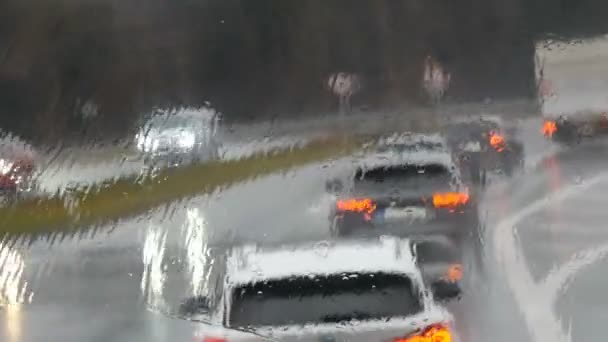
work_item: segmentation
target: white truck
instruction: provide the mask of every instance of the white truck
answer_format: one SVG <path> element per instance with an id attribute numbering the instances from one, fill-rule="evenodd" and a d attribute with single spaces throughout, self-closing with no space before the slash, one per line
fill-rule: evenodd
<path id="1" fill-rule="evenodd" d="M 582 139 L 596 136 L 608 132 L 608 63 L 608 40 L 605 36 L 574 43 L 568 42 L 542 41 L 537 44 L 535 58 L 538 99 L 543 119 L 542 133 L 547 137 L 560 142 L 573 143 L 578 142 Z"/>

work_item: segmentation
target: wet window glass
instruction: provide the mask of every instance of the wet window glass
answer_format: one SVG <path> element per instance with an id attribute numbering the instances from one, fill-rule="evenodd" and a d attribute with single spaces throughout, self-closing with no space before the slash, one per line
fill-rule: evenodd
<path id="1" fill-rule="evenodd" d="M 355 320 L 375 320 L 410 316 L 422 311 L 422 300 L 420 294 L 406 275 L 371 274 L 348 274 L 332 276 L 306 277 L 281 280 L 271 280 L 261 283 L 235 288 L 230 317 L 230 325 L 237 327 L 260 326 L 272 326 L 339 323 Z"/>
<path id="2" fill-rule="evenodd" d="M 365 193 L 386 192 L 388 193 L 398 191 L 404 192 L 408 190 L 418 191 L 419 190 L 431 192 L 442 189 L 449 189 L 453 178 L 452 174 L 447 166 L 438 164 L 407 164 L 409 165 L 390 166 L 368 169 L 359 169 L 355 176 L 354 191 Z"/>
<path id="3" fill-rule="evenodd" d="M 4 0 L 0 2 L 0 342 L 160 341 L 233 342 L 256 340 L 349 342 L 388 341 L 602 341 L 608 308 L 601 299 L 608 284 L 608 209 L 608 0 L 70 0 L 42 1 Z M 346 280 L 327 275 L 344 273 L 360 275 Z M 383 282 L 374 283 L 366 274 L 376 274 Z M 269 329 L 266 325 L 285 324 L 284 329 Z M 388 274 L 409 274 L 408 281 Z M 424 300 L 411 294 L 419 288 Z"/>

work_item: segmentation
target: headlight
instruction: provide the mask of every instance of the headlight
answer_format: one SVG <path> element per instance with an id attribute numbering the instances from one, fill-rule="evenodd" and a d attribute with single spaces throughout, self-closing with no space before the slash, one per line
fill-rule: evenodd
<path id="1" fill-rule="evenodd" d="M 0 159 L 0 175 L 4 175 L 8 174 L 11 170 L 13 166 L 13 162 L 11 162 L 5 159 Z"/>
<path id="2" fill-rule="evenodd" d="M 146 138 L 143 134 L 139 133 L 135 135 L 137 149 L 141 151 L 145 150 L 145 146 Z"/>
<path id="3" fill-rule="evenodd" d="M 158 140 L 138 133 L 136 137 L 137 148 L 142 152 L 154 152 L 158 147 Z"/>
<path id="4" fill-rule="evenodd" d="M 138 132 L 135 136 L 135 140 L 137 148 L 140 149 L 141 149 L 141 146 L 143 146 L 144 142 L 145 139 L 143 135 L 139 133 Z"/>
<path id="5" fill-rule="evenodd" d="M 190 132 L 186 132 L 188 133 L 183 133 L 179 138 L 178 143 L 181 148 L 190 148 L 194 146 L 196 139 L 195 135 Z"/>

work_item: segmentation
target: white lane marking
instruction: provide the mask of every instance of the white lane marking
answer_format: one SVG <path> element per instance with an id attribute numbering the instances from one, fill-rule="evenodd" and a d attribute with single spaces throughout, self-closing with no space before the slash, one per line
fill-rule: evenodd
<path id="1" fill-rule="evenodd" d="M 166 279 L 166 275 L 163 269 L 163 260 L 166 248 L 167 232 L 160 227 L 151 224 L 147 232 L 143 250 L 143 262 L 144 268 L 142 276 L 141 288 L 144 299 L 149 306 L 156 309 L 164 308 L 163 291 Z"/>
<path id="2" fill-rule="evenodd" d="M 201 295 L 207 295 L 210 274 L 206 273 L 208 268 L 213 261 L 209 259 L 209 251 L 206 240 L 207 222 L 203 212 L 198 208 L 187 208 L 186 221 L 184 225 L 185 235 L 185 243 L 188 265 L 190 269 L 189 275 L 191 283 L 191 295 L 194 297 Z"/>
<path id="3" fill-rule="evenodd" d="M 563 292 L 574 279 L 574 276 L 580 271 L 585 268 L 602 259 L 608 255 L 608 244 L 603 244 L 603 245 L 577 253 L 567 262 L 557 267 L 557 266 L 552 269 L 547 276 L 544 281 L 548 293 L 553 294 L 552 302 L 556 302 L 558 294 Z"/>
<path id="4" fill-rule="evenodd" d="M 495 256 L 506 272 L 507 281 L 521 310 L 533 341 L 571 342 L 572 338 L 570 331 L 563 331 L 561 320 L 553 310 L 558 293 L 575 274 L 587 266 L 608 254 L 608 245 L 576 255 L 568 262 L 550 272 L 546 279 L 537 283 L 533 280 L 530 270 L 526 264 L 520 248 L 518 248 L 516 239 L 517 233 L 516 225 L 524 219 L 542 210 L 553 203 L 563 200 L 571 196 L 579 194 L 603 181 L 608 180 L 608 172 L 604 172 L 579 184 L 566 187 L 534 202 L 530 205 L 500 222 L 493 230 L 493 237 Z"/>
<path id="5" fill-rule="evenodd" d="M 17 249 L 6 246 L 0 241 L 0 307 L 6 305 L 16 305 L 24 303 L 29 303 L 33 294 L 30 290 L 27 282 L 24 278 L 25 263 L 24 259 Z"/>

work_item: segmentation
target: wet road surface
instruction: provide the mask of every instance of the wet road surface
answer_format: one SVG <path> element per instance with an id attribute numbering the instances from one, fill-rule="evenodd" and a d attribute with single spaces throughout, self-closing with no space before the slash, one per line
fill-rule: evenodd
<path id="1" fill-rule="evenodd" d="M 206 277 L 213 252 L 232 243 L 247 242 L 277 243 L 327 238 L 329 198 L 323 194 L 325 181 L 347 164 L 342 160 L 312 165 L 284 174 L 271 175 L 218 192 L 162 208 L 147 216 L 122 221 L 110 229 L 47 241 L 4 243 L 0 251 L 0 300 L 10 304 L 0 311 L 0 341 L 190 341 L 206 326 L 170 317 L 179 302 L 188 296 L 207 291 Z M 484 229 L 484 274 L 476 272 L 469 277 L 462 300 L 450 305 L 456 316 L 456 323 L 464 341 L 486 341 L 490 335 L 493 341 L 585 341 L 601 335 L 602 324 L 608 315 L 601 302 L 601 289 L 606 285 L 604 251 L 608 236 L 602 230 L 605 221 L 602 198 L 608 187 L 607 143 L 599 142 L 570 149 L 559 149 L 539 137 L 540 120 L 528 120 L 521 123 L 520 132 L 526 148 L 526 171 L 510 181 L 497 179 L 486 191 L 480 211 Z"/>

